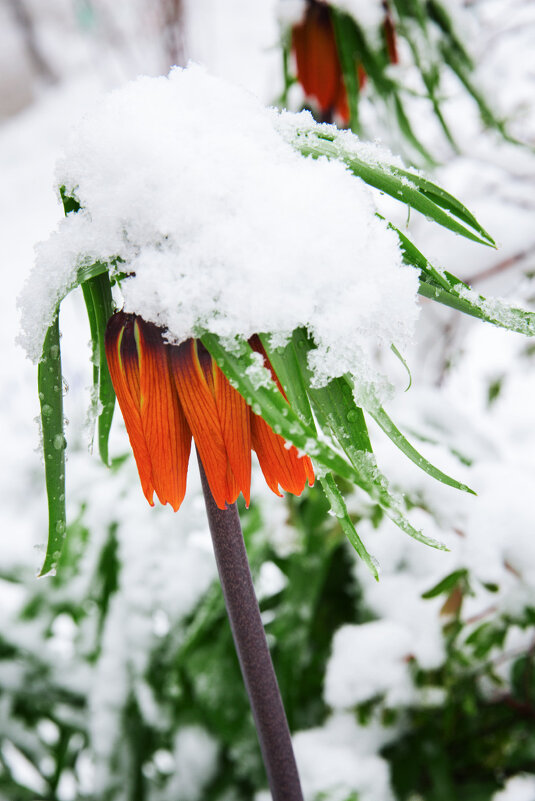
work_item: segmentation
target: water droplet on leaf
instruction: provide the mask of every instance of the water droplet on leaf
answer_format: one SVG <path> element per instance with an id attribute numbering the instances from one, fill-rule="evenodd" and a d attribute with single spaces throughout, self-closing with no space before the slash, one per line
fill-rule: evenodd
<path id="1" fill-rule="evenodd" d="M 53 440 L 53 445 L 56 450 L 61 450 L 65 448 L 67 443 L 66 442 L 65 437 L 61 434 L 56 434 Z"/>

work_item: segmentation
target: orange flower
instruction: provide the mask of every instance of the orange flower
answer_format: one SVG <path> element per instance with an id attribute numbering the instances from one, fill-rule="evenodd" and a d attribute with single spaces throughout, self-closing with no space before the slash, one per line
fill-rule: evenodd
<path id="1" fill-rule="evenodd" d="M 235 501 L 241 492 L 249 505 L 251 473 L 251 448 L 255 450 L 267 484 L 276 494 L 281 495 L 280 489 L 299 495 L 308 481 L 311 486 L 314 480 L 313 468 L 308 456 L 299 457 L 295 446 L 289 447 L 260 416 L 254 414 L 241 396 L 232 386 L 200 341 L 191 339 L 176 347 L 165 342 L 162 329 L 136 315 L 118 312 L 109 319 L 106 334 L 106 353 L 110 374 L 132 447 L 145 497 L 152 506 L 154 491 L 162 504 L 170 503 L 176 512 L 184 499 L 192 435 L 217 506 L 222 509 Z M 280 390 L 284 393 L 257 336 L 250 343 L 254 350 L 262 354 Z"/>
<path id="2" fill-rule="evenodd" d="M 292 28 L 292 44 L 296 60 L 298 80 L 307 96 L 316 100 L 320 110 L 326 121 L 331 121 L 333 115 L 337 114 L 346 125 L 349 121 L 349 110 L 344 82 L 338 54 L 334 30 L 329 8 L 326 4 L 314 1 L 308 3 L 303 21 Z"/>

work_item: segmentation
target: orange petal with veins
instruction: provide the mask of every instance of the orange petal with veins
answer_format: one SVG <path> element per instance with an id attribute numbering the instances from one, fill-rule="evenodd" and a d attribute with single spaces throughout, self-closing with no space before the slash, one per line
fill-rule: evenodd
<path id="1" fill-rule="evenodd" d="M 147 448 L 151 458 L 153 486 L 160 501 L 164 505 L 169 502 L 176 512 L 183 501 L 186 491 L 187 471 L 191 446 L 191 433 L 177 395 L 167 354 L 172 349 L 163 341 L 161 329 L 137 316 L 135 324 L 135 331 L 139 355 L 140 414 Z"/>
<path id="2" fill-rule="evenodd" d="M 251 412 L 251 434 L 252 446 L 256 453 L 267 484 L 274 493 L 280 496 L 279 485 L 281 489 L 296 495 L 301 495 L 308 478 L 310 486 L 314 481 L 314 475 L 311 462 L 308 456 L 299 457 L 297 449 L 293 446 L 288 447 L 284 439 L 273 431 L 263 418 Z"/>
<path id="3" fill-rule="evenodd" d="M 251 467 L 251 448 L 250 425 L 247 405 L 241 395 L 233 389 L 212 358 L 202 345 L 194 340 L 188 341 L 170 350 L 172 372 L 180 400 L 205 470 L 208 482 L 217 506 L 222 509 L 235 501 L 241 491 L 249 504 Z"/>
<path id="4" fill-rule="evenodd" d="M 144 495 L 151 506 L 154 506 L 151 460 L 143 431 L 140 411 L 139 356 L 134 330 L 135 315 L 119 312 L 111 316 L 107 326 L 105 340 L 106 357 L 112 382 L 123 417 L 137 466 Z"/>

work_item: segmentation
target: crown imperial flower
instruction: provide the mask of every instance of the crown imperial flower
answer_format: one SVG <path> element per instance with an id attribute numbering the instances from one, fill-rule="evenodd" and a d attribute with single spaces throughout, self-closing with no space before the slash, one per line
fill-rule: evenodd
<path id="1" fill-rule="evenodd" d="M 106 332 L 106 353 L 110 374 L 132 447 L 145 497 L 152 506 L 154 491 L 162 504 L 169 503 L 176 512 L 184 499 L 192 436 L 195 443 L 217 506 L 223 510 L 242 493 L 248 506 L 250 498 L 251 466 L 251 448 L 255 451 L 268 486 L 279 496 L 282 489 L 296 495 L 301 494 L 307 481 L 311 486 L 315 480 L 312 465 L 308 456 L 299 456 L 295 446 L 290 446 L 258 415 L 254 414 L 238 391 L 233 388 L 224 374 L 199 340 L 190 339 L 177 346 L 167 343 L 162 329 L 137 315 L 118 311 L 109 320 Z M 261 355 L 283 395 L 283 390 L 256 335 L 250 341 L 252 348 Z"/>
<path id="2" fill-rule="evenodd" d="M 326 121 L 331 121 L 334 114 L 338 115 L 345 125 L 349 120 L 349 109 L 330 11 L 327 5 L 317 2 L 312 2 L 307 5 L 304 19 L 292 28 L 292 44 L 296 61 L 298 80 L 307 96 L 314 99 Z"/>

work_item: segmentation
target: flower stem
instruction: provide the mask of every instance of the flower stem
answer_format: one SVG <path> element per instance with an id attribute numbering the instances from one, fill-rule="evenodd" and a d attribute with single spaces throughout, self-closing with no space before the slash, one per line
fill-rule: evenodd
<path id="1" fill-rule="evenodd" d="M 253 585 L 237 507 L 233 504 L 224 510 L 218 508 L 212 496 L 200 458 L 198 458 L 207 513 L 222 588 L 235 645 L 245 685 L 250 701 L 273 801 L 303 801 L 302 793 L 288 725 L 261 619 L 260 612 Z"/>

